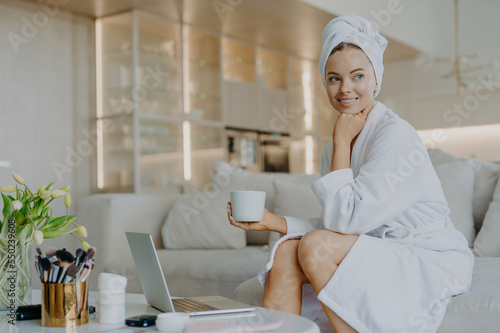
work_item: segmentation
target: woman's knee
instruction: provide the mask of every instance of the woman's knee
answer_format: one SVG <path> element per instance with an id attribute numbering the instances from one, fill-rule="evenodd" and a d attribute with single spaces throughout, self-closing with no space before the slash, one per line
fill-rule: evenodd
<path id="1" fill-rule="evenodd" d="M 288 269 L 292 266 L 298 261 L 297 256 L 297 251 L 299 242 L 298 238 L 285 241 L 279 245 L 274 256 L 274 260 L 273 267 L 274 270 Z"/>
<path id="2" fill-rule="evenodd" d="M 318 265 L 326 264 L 339 265 L 358 237 L 354 235 L 346 235 L 327 230 L 313 230 L 304 235 L 299 244 L 297 254 L 298 252 L 298 258 L 303 270 L 307 275 L 310 270 L 316 269 Z"/>
<path id="3" fill-rule="evenodd" d="M 277 249 L 274 257 L 274 261 L 273 265 L 271 269 L 271 275 L 278 275 L 282 277 L 297 278 L 300 280 L 306 280 L 305 276 L 300 266 L 297 255 L 297 252 L 299 241 L 298 239 L 291 239 L 293 240 L 288 240 L 279 245 Z"/>
<path id="4" fill-rule="evenodd" d="M 299 244 L 297 254 L 298 252 L 298 258 L 303 270 L 306 274 L 313 272 L 320 265 L 327 263 L 335 264 L 335 257 L 339 247 L 338 236 L 341 236 L 334 232 L 326 230 L 313 230 L 304 235 Z"/>

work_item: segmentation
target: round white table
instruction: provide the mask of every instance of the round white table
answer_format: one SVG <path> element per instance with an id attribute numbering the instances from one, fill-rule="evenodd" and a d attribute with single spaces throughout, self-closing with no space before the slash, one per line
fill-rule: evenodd
<path id="1" fill-rule="evenodd" d="M 277 329 L 272 332 L 295 333 L 319 333 L 320 331 L 317 325 L 309 319 L 288 313 L 264 308 L 260 307 L 256 307 L 255 313 L 220 315 L 215 315 L 203 317 L 192 317 L 189 321 L 206 321 L 208 328 L 214 320 L 231 320 L 239 325 L 246 327 L 254 327 L 257 333 L 259 325 L 279 324 Z M 33 333 L 37 332 L 48 333 L 60 333 L 64 332 L 79 333 L 109 332 L 124 333 L 131 333 L 138 332 L 132 330 L 123 324 L 109 325 L 100 324 L 98 320 L 99 313 L 98 304 L 98 293 L 90 291 L 89 296 L 89 305 L 96 306 L 97 310 L 94 319 L 90 319 L 88 324 L 75 327 L 59 328 L 41 327 L 41 320 L 16 321 L 14 326 L 8 323 L 9 319 L 6 312 L 0 312 L 0 333 Z M 126 294 L 126 317 L 144 314 L 159 314 L 160 312 L 147 304 L 145 297 L 141 294 Z M 231 299 L 220 296 L 205 296 L 195 298 L 220 309 L 225 309 L 239 307 L 248 307 L 248 305 Z M 33 290 L 32 299 L 34 304 L 40 304 L 40 290 Z M 153 331 L 157 331 L 155 327 L 145 328 L 139 330 Z"/>

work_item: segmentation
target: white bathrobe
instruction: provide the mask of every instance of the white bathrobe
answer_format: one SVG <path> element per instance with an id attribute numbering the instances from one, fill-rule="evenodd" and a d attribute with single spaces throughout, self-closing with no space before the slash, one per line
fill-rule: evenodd
<path id="1" fill-rule="evenodd" d="M 273 263 L 275 251 L 282 242 L 288 239 L 297 238 L 314 229 L 328 229 L 339 233 L 360 235 L 329 281 L 316 297 L 310 284 L 303 287 L 302 314 L 318 323 L 324 332 L 334 332 L 317 300 L 322 302 L 336 313 L 358 332 L 390 333 L 419 332 L 431 333 L 437 330 L 442 320 L 450 297 L 467 291 L 470 287 L 474 258 L 463 235 L 455 229 L 449 217 L 449 209 L 440 183 L 424 146 L 414 128 L 380 102 L 376 102 L 352 149 L 351 167 L 330 172 L 330 166 L 333 145 L 332 141 L 324 148 L 321 157 L 321 178 L 311 186 L 323 208 L 322 217 L 307 219 L 287 217 L 287 234 L 278 241 L 272 250 L 270 261 L 258 275 L 260 282 L 264 286 Z"/>

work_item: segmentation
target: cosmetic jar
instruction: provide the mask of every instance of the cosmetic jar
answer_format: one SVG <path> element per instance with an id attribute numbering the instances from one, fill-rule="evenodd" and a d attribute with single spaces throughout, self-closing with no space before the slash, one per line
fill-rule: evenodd
<path id="1" fill-rule="evenodd" d="M 125 292 L 127 281 L 126 277 L 119 275 L 107 273 L 100 273 L 98 279 L 99 305 L 99 322 L 102 324 L 117 324 L 125 322 Z"/>

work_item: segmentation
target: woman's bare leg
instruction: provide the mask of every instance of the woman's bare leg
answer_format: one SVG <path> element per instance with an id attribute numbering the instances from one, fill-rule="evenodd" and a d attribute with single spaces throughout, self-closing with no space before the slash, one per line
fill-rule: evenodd
<path id="1" fill-rule="evenodd" d="M 302 285 L 308 282 L 306 277 L 300 267 L 297 253 L 298 251 L 299 239 L 292 239 L 282 242 L 276 251 L 273 265 L 269 273 L 268 280 L 265 288 L 262 305 L 264 307 L 301 315 L 302 293 Z"/>
<path id="2" fill-rule="evenodd" d="M 355 235 L 345 235 L 326 230 L 315 230 L 306 234 L 301 240 L 299 244 L 299 261 L 303 271 L 318 295 L 331 278 L 342 261 L 359 237 Z M 357 332 L 328 307 L 321 303 L 322 307 L 326 314 L 336 333 L 346 333 Z"/>

